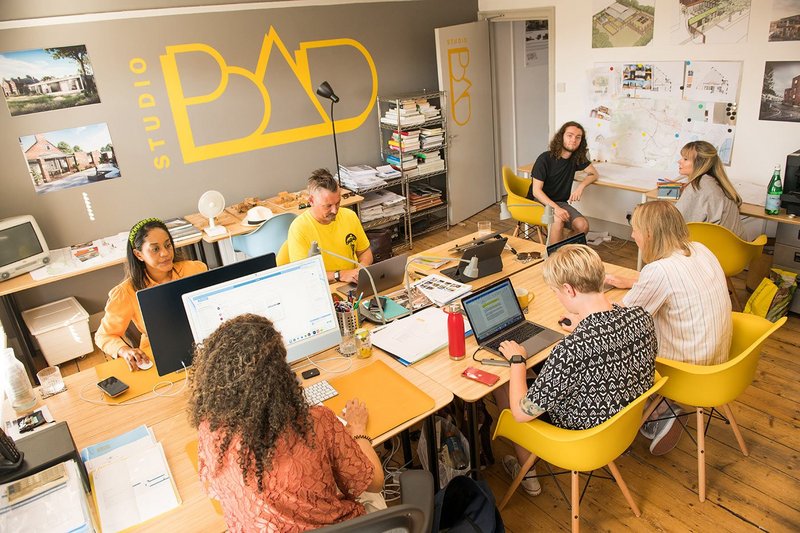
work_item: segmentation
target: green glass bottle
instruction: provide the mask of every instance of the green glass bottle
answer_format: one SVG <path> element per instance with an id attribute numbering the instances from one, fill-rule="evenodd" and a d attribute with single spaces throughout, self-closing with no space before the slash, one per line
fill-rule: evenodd
<path id="1" fill-rule="evenodd" d="M 776 165 L 774 169 L 773 175 L 769 183 L 765 205 L 765 213 L 771 215 L 778 215 L 780 211 L 781 198 L 782 192 L 781 169 L 780 165 Z"/>

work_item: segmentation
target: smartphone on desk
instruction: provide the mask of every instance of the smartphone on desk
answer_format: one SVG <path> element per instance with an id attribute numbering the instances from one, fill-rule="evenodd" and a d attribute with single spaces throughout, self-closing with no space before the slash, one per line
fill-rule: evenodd
<path id="1" fill-rule="evenodd" d="M 113 398 L 120 395 L 129 389 L 129 386 L 114 376 L 111 376 L 97 383 L 97 385 L 104 393 Z"/>

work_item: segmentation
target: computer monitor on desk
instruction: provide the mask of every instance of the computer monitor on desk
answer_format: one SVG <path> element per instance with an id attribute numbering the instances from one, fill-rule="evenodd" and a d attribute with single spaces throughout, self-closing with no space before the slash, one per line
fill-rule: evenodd
<path id="1" fill-rule="evenodd" d="M 270 253 L 265 255 L 249 259 L 139 291 L 137 295 L 145 326 L 150 341 L 157 372 L 162 376 L 191 365 L 193 357 L 194 341 L 188 319 L 183 306 L 182 295 L 206 287 L 259 272 L 268 271 L 276 266 L 275 254 Z"/>
<path id="2" fill-rule="evenodd" d="M 245 313 L 253 313 L 270 319 L 281 334 L 287 349 L 287 357 L 290 363 L 308 355 L 322 351 L 338 344 L 341 336 L 322 257 L 318 255 L 269 270 L 258 272 L 186 293 L 181 297 L 195 342 L 200 343 L 227 320 Z"/>

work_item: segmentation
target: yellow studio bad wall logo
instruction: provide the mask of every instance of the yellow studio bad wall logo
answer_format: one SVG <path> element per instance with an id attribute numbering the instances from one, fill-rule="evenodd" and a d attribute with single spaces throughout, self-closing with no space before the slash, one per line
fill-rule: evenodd
<path id="1" fill-rule="evenodd" d="M 470 51 L 468 47 L 448 48 L 449 86 L 451 96 L 451 115 L 454 121 L 461 126 L 467 125 L 471 117 L 471 102 L 470 89 L 473 85 L 467 76 L 468 68 L 470 61 Z"/>
<path id="2" fill-rule="evenodd" d="M 378 89 L 376 68 L 372 57 L 362 44 L 352 39 L 344 38 L 302 42 L 292 56 L 274 29 L 270 28 L 263 40 L 256 67 L 251 71 L 239 66 L 229 65 L 218 51 L 209 45 L 198 43 L 185 44 L 166 47 L 166 53 L 160 57 L 168 97 L 184 162 L 191 163 L 329 135 L 332 131 L 330 118 L 315 95 L 308 60 L 308 51 L 321 48 L 340 47 L 353 47 L 361 53 L 369 66 L 372 79 L 372 92 L 362 112 L 356 116 L 337 119 L 335 125 L 337 133 L 355 130 L 365 121 L 375 102 Z M 201 106 L 215 101 L 224 94 L 231 76 L 241 76 L 250 82 L 259 90 L 263 103 L 263 109 L 254 111 L 263 113 L 260 123 L 251 133 L 243 137 L 201 145 L 196 144 L 188 110 L 193 106 Z M 272 106 L 282 104 L 272 101 L 264 83 L 271 52 L 276 46 L 300 83 L 309 101 L 319 112 L 320 122 L 267 133 Z M 216 88 L 206 94 L 188 96 L 178 68 L 178 56 L 191 53 L 206 54 L 218 65 L 219 82 Z"/>

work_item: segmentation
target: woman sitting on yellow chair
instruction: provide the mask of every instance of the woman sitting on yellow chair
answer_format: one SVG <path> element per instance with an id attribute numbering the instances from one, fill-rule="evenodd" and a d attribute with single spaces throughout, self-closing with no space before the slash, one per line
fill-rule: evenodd
<path id="1" fill-rule="evenodd" d="M 653 385 L 657 344 L 652 317 L 641 307 L 623 307 L 609 302 L 603 291 L 605 271 L 601 259 L 595 251 L 584 245 L 565 245 L 544 262 L 543 278 L 570 315 L 570 323 L 565 327 L 572 332 L 553 348 L 539 375 L 529 388 L 526 382 L 525 348 L 512 341 L 504 341 L 499 349 L 511 362 L 511 374 L 508 389 L 498 389 L 495 393 L 499 409 L 509 407 L 516 421 L 525 422 L 546 416 L 547 421 L 558 427 L 577 430 L 588 429 L 602 424 L 644 393 Z M 509 455 L 503 458 L 503 467 L 514 480 L 530 454 L 520 446 L 515 445 L 516 457 Z M 541 488 L 537 478 L 528 477 L 520 484 L 531 495 L 539 495 Z M 535 469 L 531 469 L 529 476 L 535 476 Z"/>
<path id="2" fill-rule="evenodd" d="M 686 223 L 675 206 L 666 201 L 655 201 L 640 205 L 634 210 L 631 221 L 633 238 L 639 247 L 645 264 L 637 278 L 630 278 L 608 275 L 606 281 L 617 288 L 631 288 L 622 301 L 625 306 L 641 306 L 653 315 L 658 339 L 659 357 L 701 365 L 719 364 L 728 360 L 732 333 L 731 305 L 725 277 L 718 260 L 702 243 L 690 242 Z M 651 439 L 650 453 L 661 455 L 671 450 L 677 443 L 682 431 L 682 424 L 675 424 L 675 417 L 644 424 L 642 434 Z M 651 415 L 651 421 L 660 418 L 668 409 L 663 405 Z M 674 406 L 673 411 L 678 412 L 680 407 Z"/>

